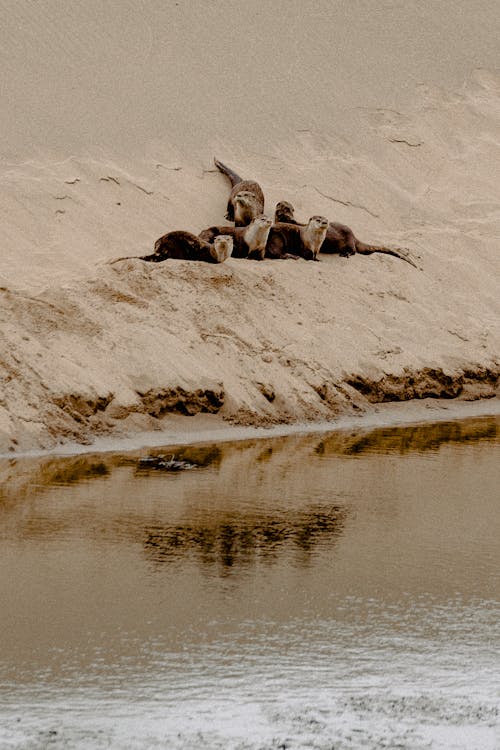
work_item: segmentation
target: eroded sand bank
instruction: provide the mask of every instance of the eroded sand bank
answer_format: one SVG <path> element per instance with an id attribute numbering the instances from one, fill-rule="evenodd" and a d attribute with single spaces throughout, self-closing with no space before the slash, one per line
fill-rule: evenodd
<path id="1" fill-rule="evenodd" d="M 282 123 L 270 105 L 257 110 L 248 136 L 248 100 L 242 110 L 226 99 L 226 128 L 215 133 L 219 109 L 201 98 L 198 105 L 207 122 L 207 139 L 192 147 L 189 122 L 199 134 L 200 122 L 187 118 L 184 134 L 167 121 L 165 138 L 140 145 L 126 157 L 108 145 L 75 155 L 68 132 L 58 155 L 31 154 L 29 159 L 5 157 L 1 168 L 0 349 L 0 453 L 50 449 L 67 442 L 87 443 L 100 436 L 121 437 L 169 428 L 169 414 L 208 414 L 237 425 L 271 425 L 336 420 L 352 413 L 370 413 L 378 402 L 434 397 L 480 399 L 497 396 L 500 371 L 500 187 L 495 166 L 500 157 L 500 75 L 484 69 L 469 73 L 466 84 L 448 90 L 411 78 L 411 94 L 401 106 L 386 106 L 388 87 L 374 94 L 363 80 L 366 107 L 346 97 L 343 111 L 336 93 L 336 121 L 330 119 L 331 107 L 307 109 L 290 96 L 282 102 Z M 223 221 L 228 184 L 211 164 L 214 153 L 245 176 L 257 179 L 264 188 L 268 213 L 280 198 L 294 203 L 299 219 L 317 212 L 350 225 L 362 240 L 407 247 L 418 261 L 418 269 L 389 256 L 323 257 L 321 263 L 229 260 L 218 267 L 170 260 L 158 265 L 131 259 L 110 265 L 114 257 L 148 253 L 159 234 L 179 228 L 195 231 Z M 308 91 L 315 69 L 300 49 L 294 63 L 303 62 L 298 90 Z M 214 97 L 221 84 L 211 66 L 197 72 Z M 259 80 L 267 102 L 278 82 L 271 76 Z"/>

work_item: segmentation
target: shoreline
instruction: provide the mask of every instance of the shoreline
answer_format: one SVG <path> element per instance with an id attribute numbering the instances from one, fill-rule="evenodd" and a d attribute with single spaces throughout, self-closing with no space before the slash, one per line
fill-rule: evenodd
<path id="1" fill-rule="evenodd" d="M 225 424 L 218 415 L 199 414 L 191 417 L 174 415 L 167 418 L 169 425 L 165 429 L 131 434 L 125 437 L 99 437 L 90 444 L 66 443 L 51 449 L 43 449 L 20 452 L 0 453 L 0 459 L 20 460 L 27 458 L 57 456 L 61 457 L 100 453 L 126 453 L 161 447 L 167 448 L 189 445 L 262 439 L 292 435 L 350 431 L 360 432 L 383 427 L 392 427 L 462 420 L 473 418 L 500 416 L 500 397 L 470 401 L 461 401 L 433 398 L 378 404 L 375 408 L 360 414 L 344 416 L 334 421 L 314 422 L 300 422 L 261 427 L 241 426 Z"/>

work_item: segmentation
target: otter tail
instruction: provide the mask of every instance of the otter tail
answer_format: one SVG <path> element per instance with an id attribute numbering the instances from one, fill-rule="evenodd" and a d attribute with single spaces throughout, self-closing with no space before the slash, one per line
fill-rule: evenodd
<path id="1" fill-rule="evenodd" d="M 112 260 L 107 263 L 113 264 L 123 260 L 132 259 L 137 259 L 146 261 L 151 262 L 160 262 L 168 257 L 168 253 L 160 249 L 162 237 L 155 242 L 154 253 L 143 256 L 123 256 Z"/>
<path id="2" fill-rule="evenodd" d="M 356 253 L 367 255 L 375 253 L 382 253 L 387 254 L 407 262 L 414 267 L 418 269 L 417 265 L 406 250 L 399 248 L 390 248 L 385 246 L 371 245 L 362 242 L 356 239 Z"/>
<path id="3" fill-rule="evenodd" d="M 224 174 L 229 178 L 232 187 L 233 187 L 240 182 L 242 182 L 242 178 L 232 170 L 214 157 L 214 163 L 217 168 Z"/>
<path id="4" fill-rule="evenodd" d="M 106 262 L 109 266 L 120 261 L 131 259 L 143 259 L 143 257 L 141 256 L 122 256 Z"/>
<path id="5" fill-rule="evenodd" d="M 139 259 L 150 262 L 161 262 L 169 257 L 168 252 L 155 252 L 155 253 L 148 255 L 143 256 L 139 256 Z"/>
<path id="6" fill-rule="evenodd" d="M 154 243 L 154 253 L 142 256 L 135 256 L 141 260 L 151 262 L 160 262 L 164 260 L 168 257 L 168 250 L 162 249 L 162 243 L 163 237 L 161 237 Z"/>

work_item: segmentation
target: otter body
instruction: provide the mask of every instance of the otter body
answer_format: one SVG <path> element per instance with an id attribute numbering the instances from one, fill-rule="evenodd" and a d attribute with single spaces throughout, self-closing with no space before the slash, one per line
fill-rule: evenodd
<path id="1" fill-rule="evenodd" d="M 153 262 L 160 262 L 169 258 L 212 263 L 222 263 L 231 255 L 233 244 L 232 236 L 218 236 L 214 238 L 213 244 L 206 242 L 190 232 L 175 230 L 164 235 L 156 241 L 153 255 L 141 256 L 142 260 Z"/>
<path id="2" fill-rule="evenodd" d="M 357 239 L 353 232 L 348 226 L 335 222 L 329 222 L 325 238 L 320 249 L 320 253 L 333 254 L 338 254 L 344 257 L 348 257 L 356 253 L 368 255 L 374 253 L 381 253 L 388 254 L 405 261 L 416 267 L 418 266 L 401 250 L 384 246 L 372 245 L 367 244 Z M 284 222 L 299 226 L 303 226 L 294 218 L 294 208 L 289 202 L 281 201 L 276 205 L 275 214 L 275 222 Z"/>
<path id="3" fill-rule="evenodd" d="M 302 258 L 309 260 L 318 260 L 317 256 L 324 241 L 329 221 L 324 217 L 318 215 L 311 217 L 307 225 L 303 225 L 281 222 L 276 222 L 271 229 L 266 248 L 266 257 L 273 259 Z"/>
<path id="4" fill-rule="evenodd" d="M 250 180 L 244 180 L 232 170 L 217 159 L 214 159 L 214 163 L 219 170 L 229 178 L 232 188 L 228 201 L 226 219 L 234 222 L 236 226 L 247 226 L 255 218 L 264 213 L 264 197 L 263 192 L 260 186 L 257 182 Z"/>
<path id="5" fill-rule="evenodd" d="M 208 243 L 212 243 L 220 235 L 227 235 L 232 237 L 233 245 L 232 256 L 236 258 L 247 258 L 259 260 L 263 259 L 266 252 L 266 246 L 272 223 L 271 218 L 264 216 L 260 216 L 253 219 L 251 223 L 247 226 L 242 227 L 220 226 L 212 226 L 202 231 L 199 235 L 199 239 Z"/>
<path id="6" fill-rule="evenodd" d="M 355 254 L 357 241 L 352 231 L 348 226 L 335 222 L 329 222 L 325 238 L 319 252 L 337 254 L 346 257 Z M 276 205 L 275 214 L 275 222 L 284 222 L 300 226 L 304 226 L 295 219 L 293 205 L 285 201 L 281 201 Z"/>

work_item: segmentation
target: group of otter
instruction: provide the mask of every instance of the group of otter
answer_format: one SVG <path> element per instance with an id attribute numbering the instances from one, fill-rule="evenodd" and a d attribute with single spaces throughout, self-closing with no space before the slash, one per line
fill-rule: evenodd
<path id="1" fill-rule="evenodd" d="M 357 239 L 350 228 L 319 215 L 313 215 L 305 225 L 295 219 L 293 206 L 285 201 L 278 202 L 275 209 L 274 221 L 264 214 L 264 194 L 259 184 L 252 180 L 244 180 L 232 170 L 214 158 L 215 165 L 231 181 L 231 190 L 228 201 L 226 217 L 235 226 L 213 226 L 204 230 L 197 236 L 187 231 L 177 230 L 169 232 L 157 240 L 152 254 L 139 257 L 144 261 L 159 262 L 170 258 L 218 263 L 225 261 L 229 256 L 259 260 L 270 259 L 293 259 L 318 260 L 318 253 L 336 254 L 347 257 L 356 253 L 369 254 L 378 252 L 392 255 L 417 267 L 411 258 L 399 249 L 366 244 Z"/>

